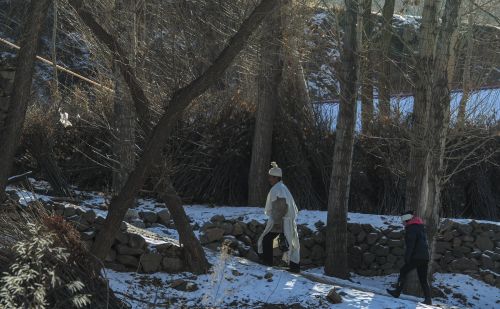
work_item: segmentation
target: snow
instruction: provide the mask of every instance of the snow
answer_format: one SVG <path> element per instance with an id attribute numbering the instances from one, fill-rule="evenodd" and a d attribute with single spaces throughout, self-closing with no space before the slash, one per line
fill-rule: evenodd
<path id="1" fill-rule="evenodd" d="M 185 306 L 189 308 L 202 308 L 206 307 L 227 308 L 239 308 L 244 304 L 246 308 L 257 308 L 264 304 L 299 304 L 307 308 L 433 308 L 423 304 L 410 301 L 358 290 L 313 282 L 299 275 L 290 273 L 284 270 L 264 266 L 239 258 L 207 251 L 209 261 L 215 266 L 212 274 L 194 276 L 190 273 L 172 274 L 159 273 L 153 274 L 120 273 L 107 269 L 104 274 L 109 278 L 111 289 L 149 302 L 166 303 L 175 299 L 175 307 Z M 177 291 L 169 286 L 175 279 L 182 279 L 196 283 L 199 289 L 192 292 Z M 326 299 L 326 294 L 335 287 L 343 299 L 343 303 L 333 306 Z M 123 297 L 134 308 L 146 308 L 146 304 Z M 266 274 L 272 274 L 272 281 L 265 279 Z"/>
<path id="2" fill-rule="evenodd" d="M 405 295 L 398 300 L 387 295 L 385 289 L 397 280 L 397 274 L 379 277 L 365 277 L 353 274 L 350 281 L 337 280 L 331 284 L 319 283 L 300 275 L 290 273 L 278 268 L 273 268 L 251 262 L 245 259 L 206 249 L 207 257 L 213 266 L 211 274 L 196 276 L 190 273 L 170 274 L 165 273 L 143 274 L 128 272 L 116 272 L 107 268 L 103 272 L 108 279 L 112 289 L 135 309 L 149 307 L 144 301 L 174 307 L 204 308 L 208 307 L 225 308 L 243 307 L 248 308 L 258 308 L 264 304 L 299 304 L 305 308 L 431 308 L 418 302 L 420 299 Z M 450 306 L 477 308 L 496 308 L 500 302 L 498 289 L 463 274 L 435 274 L 434 285 L 447 293 L 446 298 L 436 298 L 435 302 L 446 308 Z M 216 215 L 223 215 L 228 219 L 237 219 L 247 222 L 254 220 L 264 222 L 265 218 L 262 207 L 243 207 L 195 205 L 188 205 L 185 209 L 193 224 L 202 225 Z M 152 227 L 145 230 L 131 227 L 145 238 L 150 248 L 157 244 L 168 242 L 177 243 L 178 235 L 176 230 L 165 227 Z M 99 216 L 105 216 L 107 212 L 103 206 L 109 204 L 109 196 L 100 192 L 75 191 L 81 202 L 78 206 L 84 209 L 93 209 Z M 370 224 L 377 228 L 400 227 L 399 217 L 354 213 L 349 213 L 349 221 L 364 224 Z M 326 211 L 301 210 L 298 217 L 298 224 L 304 224 L 314 230 L 318 221 L 326 223 Z M 53 197 L 10 186 L 9 191 L 15 191 L 24 205 L 37 199 L 48 201 Z M 158 211 L 166 206 L 150 197 L 137 200 L 137 211 Z M 200 288 L 192 292 L 179 291 L 169 286 L 177 279 L 183 279 L 196 284 Z M 333 306 L 326 300 L 326 296 L 333 287 L 343 297 L 343 303 Z M 46 182 L 30 179 L 31 186 L 39 192 L 48 192 L 50 187 Z M 303 272 L 305 276 L 309 274 L 317 278 L 330 279 L 322 282 L 332 282 L 331 278 L 324 275 L 321 267 Z M 465 219 L 451 219 L 457 222 L 466 223 L 472 221 Z M 265 278 L 266 274 L 272 274 L 272 281 Z M 500 224 L 500 222 L 477 221 L 492 224 Z M 130 299 L 122 294 L 128 295 L 138 300 Z"/>

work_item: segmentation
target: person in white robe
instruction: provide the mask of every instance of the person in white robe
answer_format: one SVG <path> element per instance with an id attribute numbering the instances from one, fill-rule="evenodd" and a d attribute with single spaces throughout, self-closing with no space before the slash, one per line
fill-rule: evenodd
<path id="1" fill-rule="evenodd" d="M 269 175 L 268 179 L 272 187 L 267 197 L 264 213 L 268 216 L 267 224 L 263 232 L 258 241 L 258 252 L 265 265 L 273 266 L 273 245 L 277 236 L 279 239 L 280 247 L 284 253 L 281 259 L 289 265 L 290 272 L 300 272 L 300 246 L 296 222 L 298 210 L 292 195 L 282 180 L 282 171 L 275 162 L 271 162 L 272 167 L 269 171 Z"/>

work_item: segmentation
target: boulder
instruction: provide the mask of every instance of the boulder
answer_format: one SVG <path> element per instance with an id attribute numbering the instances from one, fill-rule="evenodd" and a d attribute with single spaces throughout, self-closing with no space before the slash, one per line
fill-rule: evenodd
<path id="1" fill-rule="evenodd" d="M 163 257 L 160 254 L 156 253 L 146 253 L 141 255 L 140 262 L 142 266 L 143 271 L 147 273 L 159 271 Z"/>
<path id="2" fill-rule="evenodd" d="M 146 241 L 145 240 L 141 235 L 135 234 L 129 234 L 129 239 L 128 243 L 130 247 L 135 248 L 142 248 L 146 245 Z"/>
<path id="3" fill-rule="evenodd" d="M 166 272 L 172 273 L 181 272 L 184 268 L 184 262 L 180 258 L 164 257 L 162 260 L 162 269 Z"/>
<path id="4" fill-rule="evenodd" d="M 93 211 L 95 210 L 89 210 L 85 212 L 81 215 L 81 216 L 83 220 L 84 220 L 89 224 L 93 224 L 95 222 L 96 218 L 97 217 L 95 212 Z"/>
<path id="5" fill-rule="evenodd" d="M 333 290 L 330 290 L 327 296 L 327 300 L 331 303 L 334 304 L 338 304 L 342 303 L 342 297 L 337 293 L 335 288 L 331 289 Z"/>
<path id="6" fill-rule="evenodd" d="M 158 219 L 157 222 L 165 226 L 168 226 L 170 223 L 171 217 L 170 212 L 166 209 L 161 209 L 157 214 Z"/>
<path id="7" fill-rule="evenodd" d="M 138 228 L 144 229 L 145 227 L 146 229 L 146 225 L 143 220 L 139 219 L 131 219 L 130 222 L 130 224 Z"/>
<path id="8" fill-rule="evenodd" d="M 260 262 L 260 259 L 258 255 L 254 250 L 250 248 L 247 253 L 246 253 L 244 257 L 249 260 L 257 263 Z"/>
<path id="9" fill-rule="evenodd" d="M 139 212 L 137 210 L 133 209 L 128 209 L 125 215 L 124 221 L 125 220 L 129 222 L 135 219 L 139 219 Z"/>
<path id="10" fill-rule="evenodd" d="M 357 235 L 363 230 L 360 224 L 356 223 L 348 223 L 348 228 L 351 233 L 355 235 Z"/>
<path id="11" fill-rule="evenodd" d="M 495 269 L 495 264 L 491 257 L 485 254 L 482 254 L 480 259 L 481 263 L 481 265 L 485 268 L 493 270 Z"/>
<path id="12" fill-rule="evenodd" d="M 177 279 L 170 284 L 170 287 L 177 290 L 185 292 L 192 292 L 198 290 L 198 287 L 196 283 L 184 280 L 185 279 Z"/>
<path id="13" fill-rule="evenodd" d="M 435 243 L 435 252 L 440 253 L 445 253 L 446 251 L 451 249 L 451 246 L 449 242 L 437 241 Z"/>
<path id="14" fill-rule="evenodd" d="M 325 243 L 325 235 L 321 232 L 316 231 L 316 232 L 313 233 L 313 238 L 316 243 L 320 245 L 324 245 Z"/>
<path id="15" fill-rule="evenodd" d="M 472 233 L 473 229 L 472 225 L 470 224 L 457 224 L 457 230 L 463 235 L 470 235 Z"/>
<path id="16" fill-rule="evenodd" d="M 451 262 L 450 267 L 451 270 L 456 271 L 467 271 L 472 270 L 474 271 L 478 269 L 477 265 L 477 261 L 476 263 L 475 260 L 464 257 L 462 257 Z"/>
<path id="17" fill-rule="evenodd" d="M 357 235 L 356 237 L 356 241 L 359 243 L 363 242 L 365 239 L 367 234 L 365 233 L 367 232 L 363 232 L 365 231 L 360 229 L 360 231 Z"/>
<path id="18" fill-rule="evenodd" d="M 243 234 L 245 229 L 244 223 L 238 222 L 236 222 L 233 227 L 233 232 L 232 230 L 233 235 L 238 236 Z"/>
<path id="19" fill-rule="evenodd" d="M 364 252 L 363 255 L 363 259 L 364 263 L 368 265 L 369 264 L 370 264 L 374 261 L 376 257 L 373 253 L 369 252 Z"/>
<path id="20" fill-rule="evenodd" d="M 143 212 L 139 212 L 139 215 L 145 223 L 156 223 L 158 219 L 158 216 L 156 212 L 150 211 L 141 211 Z"/>
<path id="21" fill-rule="evenodd" d="M 403 234 L 403 230 L 394 230 L 387 233 L 387 237 L 390 239 L 395 239 L 399 240 L 403 238 L 404 232 Z"/>
<path id="22" fill-rule="evenodd" d="M 313 246 L 311 254 L 311 258 L 314 260 L 318 260 L 322 261 L 325 257 L 325 251 L 323 247 L 317 244 Z"/>
<path id="23" fill-rule="evenodd" d="M 387 243 L 388 246 L 391 247 L 402 247 L 404 245 L 404 241 L 401 239 L 389 239 Z"/>
<path id="24" fill-rule="evenodd" d="M 224 234 L 227 235 L 232 235 L 233 231 L 233 225 L 229 222 L 225 222 L 221 223 L 220 227 L 224 230 Z"/>
<path id="25" fill-rule="evenodd" d="M 375 244 L 379 237 L 379 234 L 377 233 L 372 232 L 370 233 L 366 236 L 366 242 L 370 245 L 371 245 Z"/>
<path id="26" fill-rule="evenodd" d="M 210 220 L 211 222 L 216 223 L 220 223 L 224 221 L 225 219 L 226 218 L 222 215 L 217 215 L 213 216 Z"/>
<path id="27" fill-rule="evenodd" d="M 77 208 L 76 206 L 70 205 L 71 206 L 67 206 L 64 208 L 63 215 L 65 217 L 70 217 L 76 215 L 77 215 Z"/>
<path id="28" fill-rule="evenodd" d="M 123 244 L 127 244 L 129 239 L 129 237 L 127 233 L 119 232 L 115 238 L 118 243 Z"/>
<path id="29" fill-rule="evenodd" d="M 212 242 L 219 241 L 223 238 L 224 234 L 224 229 L 218 228 L 213 228 L 206 230 L 205 234 L 209 243 Z"/>
<path id="30" fill-rule="evenodd" d="M 478 236 L 476 239 L 475 243 L 474 243 L 476 247 L 482 251 L 491 250 L 489 251 L 493 250 L 494 246 L 493 242 L 488 238 L 484 236 Z"/>
<path id="31" fill-rule="evenodd" d="M 390 251 L 389 247 L 377 244 L 378 245 L 374 245 L 371 249 L 371 252 L 377 255 L 378 256 L 384 256 L 388 255 Z"/>
<path id="32" fill-rule="evenodd" d="M 141 248 L 133 248 L 126 245 L 119 244 L 115 246 L 116 251 L 121 255 L 140 255 L 144 253 L 145 251 Z"/>
<path id="33" fill-rule="evenodd" d="M 406 250 L 401 247 L 394 247 L 391 251 L 392 254 L 396 256 L 403 256 L 405 252 L 405 251 Z"/>
<path id="34" fill-rule="evenodd" d="M 139 259 L 136 257 L 128 255 L 117 255 L 116 257 L 116 261 L 121 264 L 130 267 L 138 267 L 139 263 Z"/>

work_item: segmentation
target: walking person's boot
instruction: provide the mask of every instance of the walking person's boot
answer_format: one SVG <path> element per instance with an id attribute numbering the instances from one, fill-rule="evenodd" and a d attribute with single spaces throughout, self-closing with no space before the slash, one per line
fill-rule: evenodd
<path id="1" fill-rule="evenodd" d="M 425 290 L 424 288 L 424 296 L 425 298 L 423 303 L 427 305 L 432 305 L 432 301 L 431 296 L 430 288 L 426 288 Z"/>
<path id="2" fill-rule="evenodd" d="M 400 298 L 399 297 L 402 291 L 403 287 L 403 283 L 401 279 L 398 279 L 398 281 L 395 289 L 387 289 L 386 291 L 392 296 L 396 298 Z"/>

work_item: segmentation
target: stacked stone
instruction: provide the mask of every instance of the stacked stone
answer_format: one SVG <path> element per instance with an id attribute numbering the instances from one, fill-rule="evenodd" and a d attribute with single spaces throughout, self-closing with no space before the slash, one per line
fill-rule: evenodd
<path id="1" fill-rule="evenodd" d="M 171 243 L 164 243 L 148 247 L 146 240 L 139 234 L 127 231 L 127 224 L 123 221 L 119 232 L 105 260 L 105 265 L 119 271 L 139 271 L 148 273 L 162 271 L 171 273 L 185 270 L 182 251 L 180 247 Z M 52 211 L 57 215 L 63 216 L 67 221 L 71 222 L 80 233 L 82 241 L 87 248 L 91 247 L 98 232 L 104 224 L 105 218 L 96 216 L 94 210 L 84 210 L 74 205 L 55 203 L 57 204 L 44 204 L 48 211 Z M 160 224 L 160 222 L 170 223 L 170 214 L 167 214 L 168 210 L 163 210 L 155 214 L 156 216 L 154 223 L 150 214 L 144 215 L 138 214 L 136 217 L 128 213 L 128 219 L 135 220 L 141 217 L 147 219 L 149 224 Z"/>
<path id="2" fill-rule="evenodd" d="M 443 223 L 436 243 L 433 267 L 439 272 L 456 272 L 470 275 L 491 285 L 499 287 L 500 259 L 500 226 L 493 224 L 486 224 L 473 221 L 468 224 L 461 224 L 448 220 Z M 351 271 L 367 276 L 385 275 L 398 272 L 400 267 L 404 264 L 404 231 L 401 226 L 392 226 L 388 225 L 386 229 L 378 229 L 369 224 L 348 223 L 348 242 L 349 264 Z M 228 220 L 219 215 L 212 218 L 210 223 L 205 224 L 201 229 L 201 240 L 203 245 L 212 249 L 218 249 L 224 241 L 229 245 L 231 254 L 248 258 L 257 261 L 256 246 L 258 238 L 264 229 L 264 224 L 254 220 L 246 223 L 241 220 Z M 298 229 L 301 247 L 301 264 L 305 267 L 319 267 L 324 265 L 326 254 L 325 248 L 326 230 L 323 222 L 316 222 L 314 231 L 304 225 L 299 225 Z M 275 247 L 275 256 L 281 256 L 279 249 Z"/>
<path id="3" fill-rule="evenodd" d="M 438 267 L 438 271 L 443 272 L 461 273 L 470 275 L 496 287 L 500 287 L 500 226 L 493 224 L 479 223 L 475 221 L 465 224 L 461 224 L 447 219 L 443 224 L 436 240 L 434 259 Z"/>

